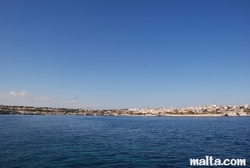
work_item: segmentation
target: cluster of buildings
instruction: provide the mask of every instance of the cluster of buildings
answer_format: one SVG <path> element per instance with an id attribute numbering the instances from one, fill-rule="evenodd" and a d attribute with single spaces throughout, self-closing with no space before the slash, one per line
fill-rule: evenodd
<path id="1" fill-rule="evenodd" d="M 129 116 L 133 115 L 146 116 L 184 116 L 192 115 L 225 116 L 250 116 L 250 103 L 245 105 L 238 105 L 220 106 L 216 105 L 202 106 L 195 107 L 179 108 L 174 107 L 168 108 L 149 108 L 143 109 L 139 108 L 127 109 L 122 109 L 100 110 L 92 110 L 80 109 L 60 108 L 43 107 L 23 106 L 16 106 L 0 105 L 0 114 L 11 114 L 34 115 L 114 115 L 112 116 L 120 115 Z"/>
<path id="2" fill-rule="evenodd" d="M 224 115 L 229 114 L 231 115 L 235 113 L 235 115 L 241 115 L 239 114 L 246 115 L 250 115 L 250 104 L 245 104 L 247 105 L 235 105 L 223 106 L 213 105 L 203 106 L 182 108 L 170 107 L 172 108 L 167 108 L 141 109 L 128 109 L 128 110 L 133 112 L 134 113 L 145 115 L 158 115 L 162 116 L 175 115 L 203 115 L 207 114 Z"/>

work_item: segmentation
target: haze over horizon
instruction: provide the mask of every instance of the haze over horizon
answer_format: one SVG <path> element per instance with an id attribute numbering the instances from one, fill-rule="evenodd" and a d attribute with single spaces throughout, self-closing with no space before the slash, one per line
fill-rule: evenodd
<path id="1" fill-rule="evenodd" d="M 30 1 L 32 0 L 1 0 L 0 6 L 0 104 L 7 105 L 39 106 L 100 109 L 145 108 L 168 107 L 183 107 L 216 104 L 221 105 L 237 104 L 242 105 L 250 103 L 250 80 L 249 76 L 250 68 L 250 1 L 246 0 L 208 0 L 202 1 L 166 0 L 132 0 L 86 0 L 82 1 L 56 0 Z"/>

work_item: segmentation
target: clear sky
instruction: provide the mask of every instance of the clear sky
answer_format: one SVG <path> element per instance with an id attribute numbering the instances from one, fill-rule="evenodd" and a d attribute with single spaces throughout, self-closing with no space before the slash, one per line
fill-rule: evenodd
<path id="1" fill-rule="evenodd" d="M 144 0 L 43 0 L 39 1 L 29 0 L 0 0 L 0 104 L 41 106 L 103 109 L 128 108 L 183 107 L 214 104 L 221 105 L 250 104 L 250 0 L 244 0 Z"/>

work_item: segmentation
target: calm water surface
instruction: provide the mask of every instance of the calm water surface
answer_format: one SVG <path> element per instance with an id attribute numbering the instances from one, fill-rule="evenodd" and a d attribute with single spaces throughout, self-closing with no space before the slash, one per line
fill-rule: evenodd
<path id="1" fill-rule="evenodd" d="M 250 160 L 250 117 L 149 117 L 87 116 L 42 116 L 0 115 L 0 167 L 189 167 L 189 158 L 205 158 L 206 155 L 221 159 L 230 158 L 243 158 L 247 159 L 247 167 Z"/>

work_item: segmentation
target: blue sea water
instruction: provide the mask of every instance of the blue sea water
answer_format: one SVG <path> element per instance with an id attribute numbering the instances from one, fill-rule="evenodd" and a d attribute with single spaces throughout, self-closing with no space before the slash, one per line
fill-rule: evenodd
<path id="1" fill-rule="evenodd" d="M 63 116 L 9 115 L 0 115 L 0 167 L 105 167 L 189 167 L 189 158 L 196 158 L 202 159 L 206 156 L 211 156 L 222 159 L 229 158 L 243 158 L 247 159 L 247 168 L 250 164 L 250 117 L 142 117 L 138 116 L 134 117 L 116 116 Z"/>

